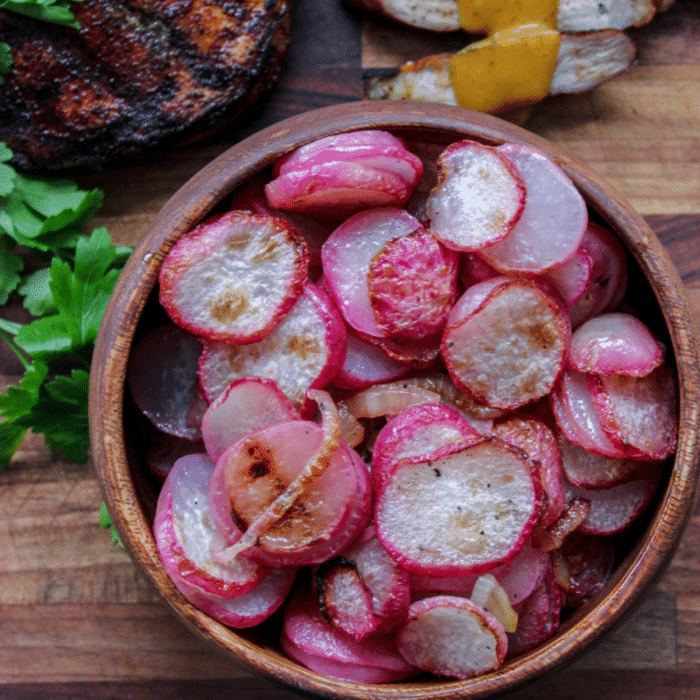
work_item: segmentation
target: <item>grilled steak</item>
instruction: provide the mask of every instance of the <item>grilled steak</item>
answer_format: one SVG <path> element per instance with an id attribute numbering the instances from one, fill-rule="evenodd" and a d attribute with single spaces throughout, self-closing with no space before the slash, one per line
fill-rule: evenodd
<path id="1" fill-rule="evenodd" d="M 179 144 L 236 118 L 269 88 L 278 77 L 289 40 L 290 16 L 288 0 L 85 0 L 72 6 L 81 30 L 39 22 L 14 13 L 0 11 L 0 40 L 10 45 L 14 63 L 0 90 L 0 138 L 13 149 L 18 167 L 56 169 L 70 164 L 96 168 L 118 159 Z"/>

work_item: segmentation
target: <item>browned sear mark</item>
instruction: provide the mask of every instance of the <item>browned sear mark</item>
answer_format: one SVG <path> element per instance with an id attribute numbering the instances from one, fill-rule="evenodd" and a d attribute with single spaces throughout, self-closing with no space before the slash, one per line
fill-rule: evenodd
<path id="1" fill-rule="evenodd" d="M 246 290 L 238 288 L 228 288 L 221 293 L 217 298 L 211 300 L 208 304 L 212 317 L 219 322 L 224 323 L 234 321 L 242 315 L 249 307 L 248 300 L 248 294 Z"/>
<path id="2" fill-rule="evenodd" d="M 319 343 L 317 339 L 310 336 L 295 335 L 290 338 L 287 344 L 287 348 L 290 353 L 299 355 L 304 360 L 308 359 L 308 357 L 319 353 Z"/>

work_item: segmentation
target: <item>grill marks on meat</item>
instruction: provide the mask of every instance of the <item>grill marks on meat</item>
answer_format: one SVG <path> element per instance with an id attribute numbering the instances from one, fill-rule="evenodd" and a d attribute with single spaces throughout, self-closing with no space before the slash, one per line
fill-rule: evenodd
<path id="1" fill-rule="evenodd" d="M 58 168 L 75 164 L 97 169 L 114 160 L 181 143 L 234 119 L 270 88 L 278 76 L 289 40 L 290 14 L 287 0 L 86 0 L 73 6 L 80 31 L 38 22 L 14 13 L 0 11 L 0 40 L 9 43 L 15 64 L 0 89 L 0 136 L 15 152 L 15 162 L 21 167 Z"/>

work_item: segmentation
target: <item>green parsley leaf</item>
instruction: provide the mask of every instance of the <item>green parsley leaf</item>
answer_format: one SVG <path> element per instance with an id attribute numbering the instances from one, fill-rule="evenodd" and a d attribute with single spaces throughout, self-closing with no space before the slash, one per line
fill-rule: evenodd
<path id="1" fill-rule="evenodd" d="M 10 72 L 13 61 L 11 54 L 10 46 L 4 42 L 0 42 L 0 85 L 4 84 L 4 75 L 6 75 Z"/>
<path id="2" fill-rule="evenodd" d="M 99 526 L 104 529 L 109 528 L 112 542 L 122 547 L 124 546 L 112 522 L 111 517 L 104 502 L 102 502 L 99 511 Z"/>
<path id="3" fill-rule="evenodd" d="M 15 243 L 6 236 L 0 235 L 0 259 L 3 263 L 0 267 L 0 305 L 6 304 L 10 295 L 18 286 L 20 282 L 20 277 L 19 273 L 23 268 L 23 259 L 13 251 Z"/>
<path id="4" fill-rule="evenodd" d="M 0 0 L 0 9 L 9 10 L 44 21 L 68 26 L 79 29 L 79 25 L 75 19 L 73 13 L 67 0 Z"/>
<path id="5" fill-rule="evenodd" d="M 52 297 L 49 285 L 50 277 L 50 268 L 42 268 L 26 276 L 17 290 L 19 294 L 23 297 L 23 306 L 34 316 L 43 316 L 57 311 L 55 304 Z"/>

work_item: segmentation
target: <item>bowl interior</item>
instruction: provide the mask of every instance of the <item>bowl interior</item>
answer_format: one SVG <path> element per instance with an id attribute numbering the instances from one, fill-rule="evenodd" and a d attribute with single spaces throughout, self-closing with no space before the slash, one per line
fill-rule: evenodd
<path id="1" fill-rule="evenodd" d="M 667 566 L 693 506 L 698 464 L 697 414 L 700 380 L 697 345 L 690 314 L 681 283 L 667 255 L 644 221 L 595 174 L 571 161 L 558 148 L 524 130 L 491 117 L 456 108 L 419 103 L 362 103 L 315 110 L 282 122 L 238 144 L 207 166 L 177 192 L 155 219 L 136 248 L 118 284 L 106 314 L 95 351 L 90 389 L 90 416 L 92 447 L 98 476 L 117 530 L 134 560 L 188 627 L 238 660 L 299 690 L 347 698 L 454 698 L 474 698 L 502 692 L 573 659 L 633 610 Z M 236 631 L 224 627 L 189 604 L 176 589 L 162 568 L 150 530 L 159 486 L 149 474 L 144 459 L 152 432 L 123 387 L 131 345 L 149 330 L 169 321 L 157 300 L 157 276 L 161 261 L 179 237 L 208 215 L 226 209 L 233 192 L 251 176 L 269 167 L 277 157 L 321 136 L 362 128 L 387 129 L 430 154 L 450 143 L 467 137 L 490 145 L 510 141 L 533 145 L 547 152 L 572 179 L 588 203 L 591 216 L 613 230 L 626 246 L 630 271 L 627 300 L 644 314 L 645 320 L 668 347 L 667 360 L 677 368 L 680 388 L 680 429 L 677 455 L 667 463 L 655 503 L 635 525 L 617 539 L 618 559 L 615 572 L 603 591 L 565 620 L 556 636 L 531 652 L 510 661 L 495 672 L 469 681 L 437 680 L 430 676 L 383 686 L 366 686 L 323 678 L 282 656 L 277 641 L 280 622 L 279 613 L 257 629 Z"/>

